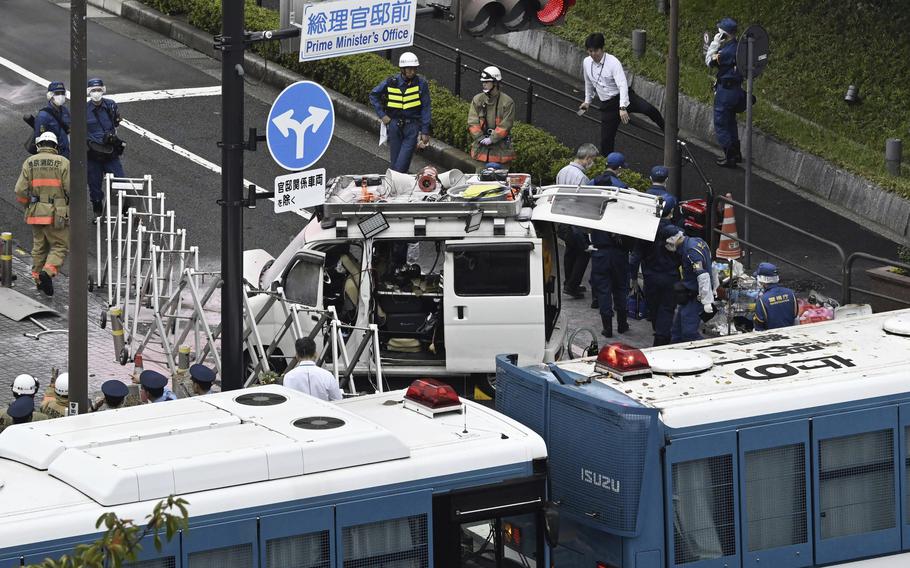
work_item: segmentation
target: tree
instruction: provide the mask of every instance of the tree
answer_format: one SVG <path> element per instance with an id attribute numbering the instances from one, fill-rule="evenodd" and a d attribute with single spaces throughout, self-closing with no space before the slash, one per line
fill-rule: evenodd
<path id="1" fill-rule="evenodd" d="M 152 534 L 156 550 L 161 551 L 162 543 L 170 541 L 177 532 L 188 527 L 187 501 L 172 495 L 156 504 L 151 514 L 147 515 L 145 525 L 136 525 L 132 519 L 121 519 L 113 512 L 103 514 L 96 522 L 96 528 L 105 527 L 105 533 L 93 543 L 77 545 L 73 555 L 65 555 L 56 560 L 48 558 L 39 564 L 31 565 L 31 568 L 119 568 L 126 562 L 135 561 L 142 548 L 141 541 Z M 163 530 L 165 541 L 161 540 Z M 176 509 L 180 514 L 172 513 Z"/>

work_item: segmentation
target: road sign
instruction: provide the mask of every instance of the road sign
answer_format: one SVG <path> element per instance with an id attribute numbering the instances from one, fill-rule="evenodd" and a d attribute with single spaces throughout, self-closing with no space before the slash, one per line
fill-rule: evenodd
<path id="1" fill-rule="evenodd" d="M 304 8 L 301 26 L 299 61 L 309 61 L 367 52 L 412 46 L 414 39 L 417 9 L 416 0 L 340 0 L 331 2 L 307 4 Z"/>
<path id="2" fill-rule="evenodd" d="M 276 177 L 275 184 L 274 212 L 278 213 L 288 211 L 296 211 L 304 208 L 317 206 L 325 203 L 325 178 L 326 170 L 322 168 L 311 170 L 303 171 Z"/>
<path id="3" fill-rule="evenodd" d="M 331 100 L 326 90 L 319 84 L 309 81 L 299 81 L 285 88 L 274 101 L 269 114 L 266 132 L 267 145 L 274 160 L 282 167 L 289 170 L 301 170 L 311 166 L 321 158 L 331 141 L 334 129 L 334 112 Z"/>
<path id="4" fill-rule="evenodd" d="M 769 37 L 765 29 L 761 25 L 754 24 L 749 26 L 739 39 L 737 48 L 736 63 L 738 71 L 744 76 L 747 74 L 749 60 L 748 53 L 749 38 L 752 38 L 752 53 L 753 77 L 757 77 L 761 75 L 768 62 L 770 49 L 769 48 Z"/>

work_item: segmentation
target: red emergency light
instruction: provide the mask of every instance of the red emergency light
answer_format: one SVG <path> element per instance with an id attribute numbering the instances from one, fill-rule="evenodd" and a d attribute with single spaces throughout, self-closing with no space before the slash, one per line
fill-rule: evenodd
<path id="1" fill-rule="evenodd" d="M 460 398 L 451 386 L 435 379 L 427 378 L 414 380 L 408 388 L 405 395 L 405 406 L 419 412 L 434 415 L 438 413 L 460 410 L 462 404 Z M 407 403 L 414 403 L 413 407 Z"/>
<path id="2" fill-rule="evenodd" d="M 618 342 L 604 346 L 599 352 L 595 365 L 596 371 L 612 376 L 623 381 L 633 377 L 640 378 L 651 376 L 651 369 L 646 357 L 640 350 L 623 343 Z"/>

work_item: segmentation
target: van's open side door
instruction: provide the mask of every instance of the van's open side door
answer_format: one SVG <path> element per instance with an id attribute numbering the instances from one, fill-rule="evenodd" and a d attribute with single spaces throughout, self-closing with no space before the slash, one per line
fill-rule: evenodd
<path id="1" fill-rule="evenodd" d="M 536 197 L 536 203 L 532 213 L 532 221 L 547 221 L 605 231 L 650 241 L 655 238 L 664 201 L 659 197 L 629 189 L 595 186 L 577 186 L 558 185 L 544 187 Z"/>
<path id="2" fill-rule="evenodd" d="M 495 355 L 505 353 L 518 353 L 520 360 L 529 364 L 541 361 L 544 355 L 545 339 L 543 284 L 541 277 L 542 265 L 541 239 L 478 238 L 452 241 L 446 241 L 443 280 L 444 299 L 443 304 L 447 371 L 455 373 L 495 373 Z"/>

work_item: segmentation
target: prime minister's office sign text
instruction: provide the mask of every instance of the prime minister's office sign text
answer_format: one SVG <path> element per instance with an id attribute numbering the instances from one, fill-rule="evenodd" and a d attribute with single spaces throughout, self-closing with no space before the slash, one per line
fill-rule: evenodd
<path id="1" fill-rule="evenodd" d="M 358 53 L 412 46 L 414 38 L 416 11 L 416 0 L 342 0 L 305 5 L 303 13 L 299 57 L 300 62 L 336 57 Z"/>

